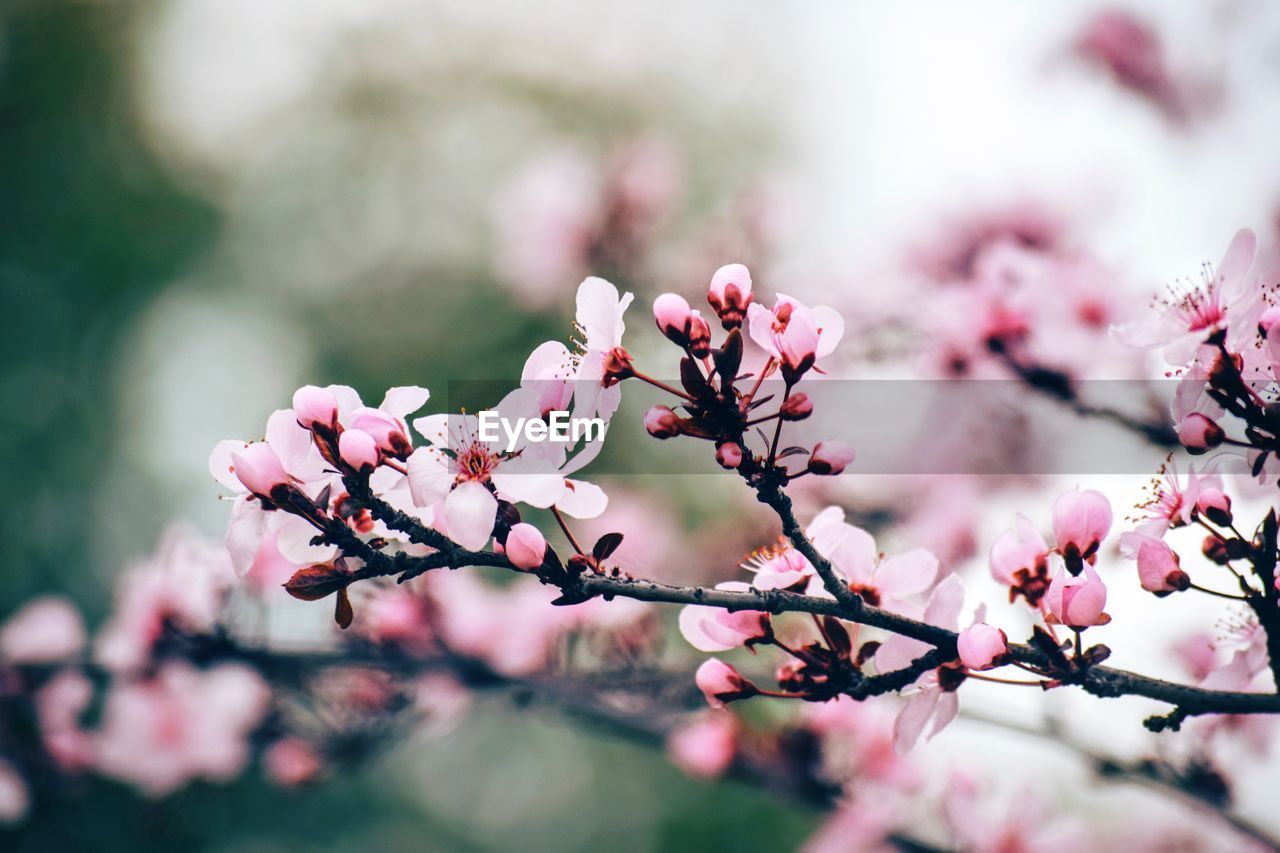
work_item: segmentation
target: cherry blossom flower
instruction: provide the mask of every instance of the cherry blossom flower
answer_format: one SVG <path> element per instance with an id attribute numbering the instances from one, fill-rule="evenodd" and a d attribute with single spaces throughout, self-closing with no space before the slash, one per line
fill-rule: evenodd
<path id="1" fill-rule="evenodd" d="M 1186 589 L 1190 582 L 1188 575 L 1181 569 L 1179 556 L 1162 539 L 1135 532 L 1123 533 L 1120 540 L 1123 553 L 1131 554 L 1136 560 L 1140 583 L 1145 590 L 1160 595 Z"/>
<path id="2" fill-rule="evenodd" d="M 998 582 L 1010 586 L 1010 602 L 1018 594 L 1024 595 L 1031 606 L 1037 604 L 1049 582 L 1047 559 L 1051 549 L 1027 517 L 1019 513 L 1015 520 L 1015 527 L 1002 533 L 993 543 L 989 553 L 989 563 L 992 575 Z"/>
<path id="3" fill-rule="evenodd" d="M 811 309 L 789 296 L 778 294 L 773 310 L 753 302 L 747 309 L 750 335 L 753 341 L 782 366 L 784 377 L 789 382 L 795 381 L 819 361 L 831 354 L 839 343 L 844 331 L 844 321 L 838 312 L 828 306 L 818 306 Z"/>
<path id="4" fill-rule="evenodd" d="M 0 628 L 0 659 L 13 663 L 50 663 L 70 659 L 79 654 L 86 641 L 86 634 L 81 614 L 69 600 L 55 596 L 44 596 L 28 602 Z"/>
<path id="5" fill-rule="evenodd" d="M 703 693 L 709 705 L 713 708 L 723 708 L 725 703 L 751 697 L 757 692 L 755 686 L 743 677 L 731 666 L 716 658 L 710 658 L 700 665 L 695 675 L 696 684 Z"/>
<path id="6" fill-rule="evenodd" d="M 698 650 L 708 652 L 726 651 L 772 635 L 769 615 L 763 612 L 746 610 L 730 612 L 722 608 L 694 605 L 687 605 L 681 609 L 678 622 L 681 633 L 687 642 Z M 718 584 L 717 589 L 736 591 L 746 591 L 750 589 L 749 584 L 731 581 Z"/>
<path id="7" fill-rule="evenodd" d="M 625 328 L 624 313 L 635 297 L 630 293 L 619 296 L 617 288 L 606 280 L 590 276 L 582 282 L 577 293 L 576 325 L 583 337 L 575 381 L 575 416 L 588 417 L 597 415 L 608 420 L 616 411 L 622 397 L 613 376 L 614 362 L 626 352 L 620 349 Z"/>
<path id="8" fill-rule="evenodd" d="M 959 633 L 957 640 L 957 652 L 962 663 L 970 670 L 983 670 L 991 668 L 1008 652 L 1007 637 L 1004 631 L 982 622 L 976 622 Z"/>
<path id="9" fill-rule="evenodd" d="M 751 274 L 745 265 L 735 263 L 720 267 L 712 277 L 708 291 L 708 302 L 716 313 L 726 331 L 741 327 L 753 298 Z"/>
<path id="10" fill-rule="evenodd" d="M 1188 525 L 1193 521 L 1199 496 L 1204 489 L 1220 489 L 1221 478 L 1216 471 L 1216 461 L 1212 461 L 1198 472 L 1194 466 L 1189 466 L 1184 486 L 1174 461 L 1170 459 L 1160 470 L 1161 477 L 1155 480 L 1148 489 L 1149 497 L 1138 507 L 1145 511 L 1145 515 L 1134 528 L 1135 532 L 1148 536 L 1163 537 L 1169 529 Z M 1130 556 L 1123 538 L 1120 543 L 1122 555 Z"/>
<path id="11" fill-rule="evenodd" d="M 926 590 L 936 579 L 939 566 L 937 557 L 920 547 L 892 557 L 880 554 L 870 533 L 845 522 L 842 511 L 827 511 L 813 522 L 819 528 L 813 545 L 827 558 L 853 591 L 860 595 L 867 603 L 897 612 L 904 608 L 905 599 Z M 811 579 L 809 593 L 815 595 L 828 595 L 818 579 Z"/>
<path id="12" fill-rule="evenodd" d="M 1103 611 L 1106 603 L 1107 588 L 1091 565 L 1085 563 L 1081 574 L 1074 575 L 1069 572 L 1064 562 L 1056 555 L 1050 555 L 1050 569 L 1054 576 L 1044 599 L 1049 612 L 1058 623 L 1078 629 L 1103 624 L 1110 619 Z"/>
<path id="13" fill-rule="evenodd" d="M 667 752 L 672 762 L 692 777 L 709 779 L 716 778 L 724 774 L 731 765 L 737 750 L 737 728 L 732 714 L 722 711 L 700 715 L 694 720 L 674 730 L 667 738 Z"/>
<path id="14" fill-rule="evenodd" d="M 1254 336 L 1261 308 L 1261 293 L 1251 273 L 1257 248 L 1256 238 L 1252 231 L 1244 228 L 1236 234 L 1216 270 L 1206 265 L 1199 286 L 1191 285 L 1162 301 L 1163 309 L 1155 318 L 1114 328 L 1116 334 L 1128 345 L 1145 349 L 1160 348 L 1168 363 L 1180 366 L 1188 362 L 1203 342 L 1218 330 L 1228 330 L 1228 346 L 1233 350 L 1243 349 L 1242 344 Z"/>
<path id="15" fill-rule="evenodd" d="M 239 774 L 250 758 L 247 739 L 262 717 L 269 701 L 270 691 L 255 672 L 239 665 L 225 664 L 200 672 L 183 662 L 167 662 L 150 681 L 116 683 L 107 694 L 97 741 L 97 769 L 104 774 L 131 783 L 149 797 L 164 797 L 192 780 L 227 781 Z"/>
<path id="16" fill-rule="evenodd" d="M 962 849 L 980 851 L 1019 851 L 1023 853 L 1065 853 L 1091 848 L 1081 822 L 1068 818 L 1051 819 L 1044 804 L 1031 792 L 1023 790 L 1004 816 L 992 817 L 979 803 L 977 786 L 969 777 L 954 773 L 949 780 L 944 802 L 944 814 Z"/>
<path id="17" fill-rule="evenodd" d="M 1058 550 L 1069 563 L 1081 560 L 1092 561 L 1101 542 L 1109 532 L 1112 521 L 1112 514 L 1109 502 L 1105 496 L 1095 490 L 1072 489 L 1062 493 L 1055 502 L 1052 517 L 1053 529 Z"/>

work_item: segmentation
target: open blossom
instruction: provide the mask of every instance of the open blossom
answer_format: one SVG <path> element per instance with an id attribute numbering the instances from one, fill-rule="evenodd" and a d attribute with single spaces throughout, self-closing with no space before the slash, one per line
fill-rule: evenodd
<path id="1" fill-rule="evenodd" d="M 575 381 L 575 415 L 587 417 L 598 416 L 608 419 L 616 411 L 621 399 L 615 376 L 618 360 L 626 356 L 625 350 L 620 350 L 625 329 L 624 313 L 635 297 L 630 293 L 620 296 L 614 285 L 599 277 L 588 277 L 579 287 L 576 300 L 576 324 L 583 337 Z"/>
<path id="2" fill-rule="evenodd" d="M 1171 459 L 1161 470 L 1161 477 L 1150 486 L 1149 497 L 1140 507 L 1147 516 L 1137 524 L 1134 531 L 1150 536 L 1163 537 L 1169 529 L 1187 525 L 1193 521 L 1201 492 L 1207 489 L 1218 489 L 1221 485 L 1221 478 L 1212 468 L 1212 462 L 1199 471 L 1193 466 L 1189 468 L 1184 482 Z M 1126 546 L 1123 539 L 1120 544 L 1122 553 L 1126 553 Z"/>
<path id="3" fill-rule="evenodd" d="M 784 378 L 789 382 L 795 382 L 808 370 L 834 351 L 844 333 L 844 321 L 837 311 L 826 306 L 811 308 L 788 296 L 778 293 L 773 310 L 753 302 L 748 308 L 749 331 L 751 339 L 782 366 Z"/>
<path id="4" fill-rule="evenodd" d="M 957 652 L 962 663 L 971 670 L 984 670 L 990 668 L 1008 652 L 1007 637 L 1004 631 L 982 622 L 977 622 L 960 632 L 957 639 Z"/>
<path id="5" fill-rule="evenodd" d="M 266 711 L 270 691 L 255 672 L 239 665 L 225 664 L 200 672 L 181 662 L 165 663 L 152 680 L 124 682 L 114 685 L 106 696 L 101 727 L 97 735 L 97 769 L 105 775 L 131 783 L 148 796 L 161 797 L 194 780 L 226 781 L 239 774 L 249 759 L 248 738 Z"/>
<path id="6" fill-rule="evenodd" d="M 1251 273 L 1257 249 L 1256 237 L 1251 230 L 1243 229 L 1236 234 L 1216 269 L 1206 266 L 1199 285 L 1192 285 L 1183 292 L 1173 294 L 1162 303 L 1163 310 L 1153 319 L 1116 328 L 1116 333 L 1124 343 L 1141 348 L 1161 348 L 1168 363 L 1180 366 L 1187 363 L 1202 343 L 1215 331 L 1227 330 L 1229 348 L 1241 352 L 1244 343 L 1254 337 L 1261 308 L 1261 288 L 1256 287 L 1255 276 Z"/>
<path id="7" fill-rule="evenodd" d="M 0 659 L 12 663 L 49 663 L 74 658 L 86 643 L 86 633 L 81 615 L 74 605 L 66 599 L 55 596 L 45 596 L 28 602 L 0 628 Z"/>
<path id="8" fill-rule="evenodd" d="M 1062 493 L 1055 502 L 1053 509 L 1053 530 L 1058 548 L 1066 560 L 1092 560 L 1101 542 L 1109 532 L 1112 521 L 1112 514 L 1109 502 L 1105 496 L 1095 490 L 1084 490 L 1074 489 Z"/>
<path id="9" fill-rule="evenodd" d="M 937 577 L 939 565 L 936 556 L 923 549 L 914 549 L 888 558 L 880 553 L 872 536 L 865 531 L 845 522 L 843 512 L 836 508 L 832 508 L 819 515 L 810 528 L 815 529 L 814 546 L 825 556 L 853 590 L 869 604 L 896 611 L 904 608 L 904 600 L 927 589 Z M 827 594 L 817 579 L 810 581 L 809 594 L 822 595 Z"/>
<path id="10" fill-rule="evenodd" d="M 675 730 L 667 738 L 667 752 L 673 762 L 691 776 L 710 779 L 723 775 L 731 765 L 737 749 L 737 728 L 731 712 L 710 712 Z"/>
<path id="11" fill-rule="evenodd" d="M 686 641 L 699 650 L 707 652 L 725 651 L 770 636 L 772 632 L 769 614 L 757 611 L 729 611 L 722 608 L 694 605 L 688 605 L 681 609 L 679 617 L 679 628 Z M 748 584 L 740 582 L 726 582 L 717 585 L 717 589 L 736 591 L 746 591 L 751 588 Z"/>
<path id="12" fill-rule="evenodd" d="M 1051 615 L 1061 624 L 1075 628 L 1083 628 L 1107 622 L 1107 618 L 1103 610 L 1106 604 L 1107 588 L 1091 565 L 1085 564 L 1080 575 L 1072 575 L 1062 561 L 1055 554 L 1051 559 L 1051 570 L 1056 569 L 1045 597 L 1047 607 Z"/>

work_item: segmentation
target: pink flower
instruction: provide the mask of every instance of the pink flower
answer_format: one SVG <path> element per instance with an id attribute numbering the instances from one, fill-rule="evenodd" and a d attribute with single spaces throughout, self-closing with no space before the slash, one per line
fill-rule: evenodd
<path id="1" fill-rule="evenodd" d="M 902 692 L 908 697 L 894 722 L 894 749 L 900 756 L 910 752 L 928 727 L 928 738 L 935 736 L 954 720 L 959 710 L 958 693 L 942 689 L 937 669 L 924 673 L 910 690 Z"/>
<path id="2" fill-rule="evenodd" d="M 339 438 L 339 454 L 343 462 L 356 472 L 366 474 L 371 473 L 377 466 L 380 458 L 379 447 L 373 436 L 361 429 L 353 428 L 344 431 Z"/>
<path id="3" fill-rule="evenodd" d="M 6 761 L 0 760 L 0 824 L 14 824 L 24 820 L 30 808 L 30 796 L 26 782 L 14 767 Z"/>
<path id="4" fill-rule="evenodd" d="M 1053 530 L 1058 547 L 1066 560 L 1091 560 L 1110 529 L 1113 514 L 1105 496 L 1095 490 L 1072 489 L 1061 494 L 1055 502 L 1053 509 Z"/>
<path id="5" fill-rule="evenodd" d="M 249 492 L 262 498 L 273 499 L 273 495 L 279 496 L 280 490 L 288 487 L 291 481 L 278 455 L 268 443 L 261 442 L 247 445 L 241 452 L 230 454 L 235 475 Z"/>
<path id="6" fill-rule="evenodd" d="M 734 263 L 723 266 L 713 275 L 708 292 L 708 302 L 716 313 L 726 331 L 740 327 L 753 298 L 751 276 L 746 266 Z"/>
<path id="7" fill-rule="evenodd" d="M 681 609 L 678 620 L 679 628 L 686 641 L 696 649 L 707 652 L 726 651 L 769 636 L 772 632 L 769 614 L 758 611 L 727 611 L 721 608 L 696 605 L 688 605 Z M 737 591 L 746 591 L 751 588 L 746 584 L 739 582 L 726 582 L 717 585 L 717 589 Z"/>
<path id="8" fill-rule="evenodd" d="M 276 784 L 286 788 L 298 787 L 316 779 L 324 769 L 324 763 L 314 746 L 299 737 L 286 737 L 272 743 L 263 753 L 263 763 L 267 774 Z"/>
<path id="9" fill-rule="evenodd" d="M 784 379 L 789 382 L 796 381 L 819 360 L 832 353 L 843 335 L 844 321 L 835 310 L 825 306 L 810 309 L 791 297 L 779 294 L 772 310 L 753 302 L 748 309 L 750 338 L 782 366 Z"/>
<path id="10" fill-rule="evenodd" d="M 709 658 L 699 667 L 695 675 L 695 682 L 713 708 L 722 708 L 726 703 L 752 696 L 758 692 L 754 685 L 743 677 L 731 666 L 715 658 Z"/>
<path id="11" fill-rule="evenodd" d="M 664 293 L 656 298 L 653 304 L 654 317 L 658 328 L 668 339 L 680 346 L 688 346 L 690 330 L 693 320 L 693 312 L 689 304 L 683 297 L 673 293 Z"/>
<path id="12" fill-rule="evenodd" d="M 833 476 L 842 473 L 847 466 L 853 461 L 855 454 L 853 448 L 845 442 L 832 440 L 827 440 L 816 443 L 808 463 L 808 470 L 812 473 L 825 476 L 829 475 Z"/>
<path id="13" fill-rule="evenodd" d="M 977 622 L 960 632 L 957 641 L 957 652 L 962 663 L 971 670 L 983 670 L 991 668 L 1008 652 L 1007 637 L 1004 631 L 982 622 Z"/>
<path id="14" fill-rule="evenodd" d="M 732 762 L 737 750 L 736 726 L 732 714 L 725 712 L 714 712 L 699 716 L 693 721 L 674 730 L 667 738 L 667 752 L 671 761 L 692 777 L 711 779 L 719 777 L 727 771 Z"/>
<path id="15" fill-rule="evenodd" d="M 1147 511 L 1147 517 L 1138 524 L 1135 530 L 1146 535 L 1161 537 L 1171 528 L 1184 526 L 1192 522 L 1200 493 L 1207 488 L 1217 488 L 1221 483 L 1220 477 L 1209 469 L 1214 465 L 1213 461 L 1198 473 L 1193 466 L 1189 469 L 1184 487 L 1175 465 L 1171 459 L 1161 470 L 1162 480 L 1156 480 L 1151 490 L 1151 497 L 1140 507 Z M 1121 548 L 1124 553 L 1124 545 L 1122 541 Z"/>
<path id="16" fill-rule="evenodd" d="M 1056 556 L 1050 559 L 1059 565 L 1045 597 L 1046 604 L 1052 616 L 1061 624 L 1074 628 L 1082 628 L 1105 623 L 1109 619 L 1103 611 L 1106 603 L 1107 593 L 1106 587 L 1091 565 L 1084 564 L 1081 575 L 1072 575 Z"/>
<path id="17" fill-rule="evenodd" d="M 1177 426 L 1178 439 L 1191 454 L 1201 454 L 1221 444 L 1225 438 L 1225 433 L 1219 424 L 1200 412 L 1193 412 L 1182 419 Z"/>
<path id="18" fill-rule="evenodd" d="M 166 663 L 151 680 L 116 683 L 107 695 L 97 739 L 97 769 L 103 774 L 132 784 L 151 797 L 165 796 L 193 780 L 228 781 L 241 772 L 249 758 L 248 737 L 265 713 L 271 692 L 255 672 L 239 665 L 225 664 L 201 672 L 184 663 Z"/>
<path id="19" fill-rule="evenodd" d="M 1162 539 L 1135 532 L 1122 534 L 1121 541 L 1123 551 L 1136 558 L 1139 577 L 1142 587 L 1147 591 L 1160 595 L 1187 589 L 1190 582 L 1188 575 L 1181 569 L 1178 555 Z"/>
<path id="20" fill-rule="evenodd" d="M 1195 503 L 1196 511 L 1214 524 L 1223 525 L 1230 525 L 1233 519 L 1232 512 L 1232 503 L 1230 497 L 1217 488 L 1208 487 L 1201 491 Z"/>
<path id="21" fill-rule="evenodd" d="M 743 451 L 741 445 L 735 442 L 722 442 L 717 445 L 716 454 L 717 463 L 723 468 L 730 470 L 736 469 L 741 464 L 743 457 Z"/>
<path id="22" fill-rule="evenodd" d="M 992 575 L 998 582 L 1016 587 L 1030 578 L 1045 574 L 1045 562 L 1050 550 L 1044 539 L 1028 519 L 1020 513 L 1015 518 L 1015 527 L 1002 533 L 994 542 L 989 553 L 989 563 Z"/>
<path id="23" fill-rule="evenodd" d="M 535 570 L 543 564 L 547 548 L 546 540 L 537 528 L 530 524 L 521 522 L 511 527 L 504 546 L 507 557 L 518 568 L 525 570 Z"/>
<path id="24" fill-rule="evenodd" d="M 924 549 L 915 549 L 888 558 L 880 553 L 872 536 L 865 531 L 845 522 L 843 512 L 833 506 L 818 515 L 808 529 L 809 535 L 818 551 L 827 557 L 852 590 L 857 593 L 869 604 L 900 612 L 908 604 L 904 599 L 927 590 L 937 577 L 939 565 L 936 557 Z M 827 595 L 818 578 L 810 578 L 808 593 L 815 595 Z"/>
<path id="25" fill-rule="evenodd" d="M 620 392 L 610 374 L 611 357 L 620 349 L 625 328 L 623 317 L 634 296 L 630 293 L 620 296 L 615 286 L 602 278 L 590 277 L 582 282 L 578 289 L 576 301 L 576 324 L 583 337 L 576 378 L 575 397 L 579 414 L 588 417 L 598 415 L 608 419 L 616 410 L 620 401 Z"/>
<path id="26" fill-rule="evenodd" d="M 1234 237 L 1216 271 L 1206 265 L 1201 284 L 1164 301 L 1163 311 L 1153 319 L 1116 328 L 1115 332 L 1124 343 L 1141 348 L 1162 348 L 1164 357 L 1171 364 L 1184 366 L 1211 334 L 1222 329 L 1228 329 L 1228 346 L 1233 351 L 1243 351 L 1243 344 L 1253 339 L 1261 309 L 1261 288 L 1256 287 L 1255 275 L 1251 275 L 1257 244 L 1253 231 L 1242 229 Z"/>
<path id="27" fill-rule="evenodd" d="M 1041 800 L 1029 791 L 1022 791 L 1004 815 L 995 816 L 980 807 L 976 785 L 968 778 L 955 773 L 949 780 L 944 802 L 944 814 L 960 849 L 978 851 L 1017 851 L 1021 853 L 1065 853 L 1078 850 L 1098 849 L 1098 845 L 1092 844 L 1081 823 L 1073 819 L 1052 819 Z"/>
<path id="28" fill-rule="evenodd" d="M 29 601 L 0 628 L 0 658 L 10 663 L 25 664 L 49 663 L 74 658 L 86 644 L 86 633 L 79 611 L 64 597 L 46 596 Z"/>
<path id="29" fill-rule="evenodd" d="M 305 429 L 312 429 L 318 426 L 332 430 L 337 426 L 339 411 L 337 398 L 329 391 L 314 385 L 305 385 L 295 391 L 292 402 L 292 407 L 298 423 Z"/>

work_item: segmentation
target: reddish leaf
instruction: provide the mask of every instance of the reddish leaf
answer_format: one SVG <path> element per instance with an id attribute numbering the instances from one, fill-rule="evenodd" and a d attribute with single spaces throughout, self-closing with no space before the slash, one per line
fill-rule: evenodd
<path id="1" fill-rule="evenodd" d="M 347 590 L 345 587 L 338 591 L 335 609 L 335 621 L 342 630 L 346 630 L 352 623 L 354 614 Z"/>
<path id="2" fill-rule="evenodd" d="M 619 546 L 623 540 L 623 534 L 615 532 L 608 533 L 599 538 L 592 549 L 593 556 L 597 562 L 607 559 Z"/>
<path id="3" fill-rule="evenodd" d="M 327 564 L 319 564 L 299 569 L 284 586 L 287 592 L 295 598 L 305 601 L 313 601 L 321 599 L 334 592 L 345 589 L 348 581 L 346 574 Z"/>

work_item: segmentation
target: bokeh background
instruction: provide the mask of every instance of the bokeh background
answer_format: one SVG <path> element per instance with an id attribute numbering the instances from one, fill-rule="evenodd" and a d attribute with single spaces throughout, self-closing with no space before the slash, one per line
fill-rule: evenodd
<path id="1" fill-rule="evenodd" d="M 443 403 L 451 381 L 513 377 L 537 342 L 569 335 L 574 286 L 590 271 L 638 293 L 636 352 L 649 346 L 646 299 L 669 288 L 694 296 L 721 262 L 747 262 L 761 285 L 842 307 L 851 323 L 907 298 L 904 257 L 945 223 L 993 207 L 1035 200 L 1071 219 L 1076 237 L 1126 273 L 1118 286 L 1145 294 L 1215 256 L 1242 224 L 1271 235 L 1280 198 L 1280 8 L 1263 1 L 1124 4 L 1156 27 L 1167 62 L 1190 91 L 1181 113 L 1125 90 L 1072 49 L 1075 37 L 1099 4 L 808 3 L 803 8 L 715 1 L 662 10 L 646 4 L 408 2 L 404 0 L 171 0 L 167 2 L 10 0 L 0 8 L 0 282 L 4 311 L 0 456 L 12 490 L 0 523 L 7 554 L 1 616 L 37 592 L 65 591 L 94 619 L 107 611 L 111 579 L 176 517 L 216 535 L 226 520 L 205 462 L 217 439 L 252 435 L 300 383 L 350 383 L 374 400 L 387 385 L 424 384 Z M 450 739 L 412 742 L 315 791 L 285 794 L 249 777 L 229 787 L 196 785 L 161 803 L 103 782 L 68 802 L 43 806 L 15 840 L 17 849 L 595 849 L 793 848 L 817 826 L 818 816 L 756 790 L 689 781 L 652 750 L 617 742 L 551 715 L 483 704 Z M 609 452 L 597 473 L 625 498 L 696 538 L 729 503 L 731 484 L 645 476 L 645 454 Z M 706 557 L 733 564 L 740 548 Z"/>

